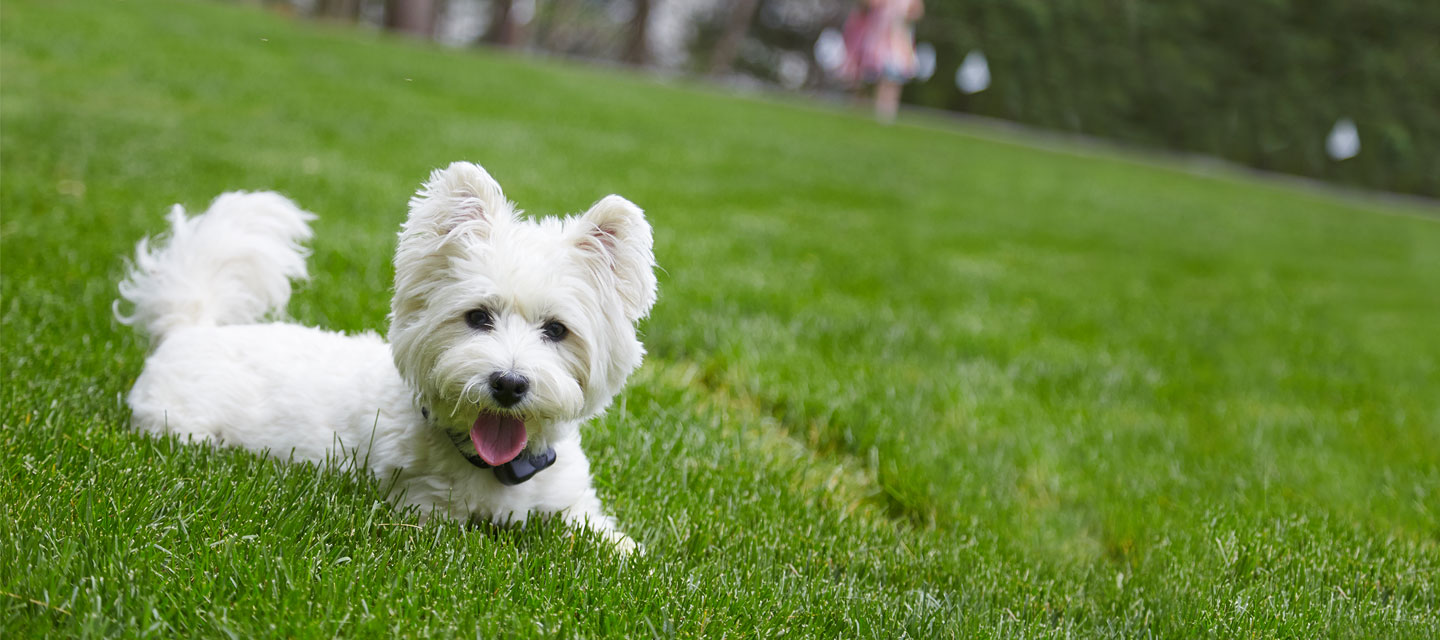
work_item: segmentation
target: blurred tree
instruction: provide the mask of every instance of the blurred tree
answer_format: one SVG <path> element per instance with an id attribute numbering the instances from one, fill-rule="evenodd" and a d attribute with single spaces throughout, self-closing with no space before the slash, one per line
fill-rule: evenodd
<path id="1" fill-rule="evenodd" d="M 314 16 L 355 21 L 360 17 L 361 0 L 316 0 L 312 10 Z"/>
<path id="2" fill-rule="evenodd" d="M 386 0 L 384 26 L 388 29 L 411 35 L 428 38 L 434 36 L 436 19 L 441 9 L 442 0 Z"/>
<path id="3" fill-rule="evenodd" d="M 908 86 L 906 101 L 1036 124 L 1045 127 L 1219 156 L 1261 168 L 1386 189 L 1440 196 L 1440 7 L 1440 3 L 1405 0 L 1205 0 L 1200 2 L 1150 3 L 1133 0 L 970 0 L 927 3 L 931 10 L 918 26 L 919 38 L 935 43 L 939 73 L 927 83 Z M 987 92 L 966 96 L 954 86 L 952 72 L 971 49 L 983 50 L 989 60 L 993 83 Z M 1343 162 L 1328 159 L 1323 148 L 1326 134 L 1342 116 L 1354 119 L 1362 142 L 1360 154 Z"/>
<path id="4" fill-rule="evenodd" d="M 629 22 L 625 48 L 621 57 L 624 62 L 635 65 L 643 65 L 649 62 L 649 48 L 648 44 L 649 30 L 648 26 L 652 8 L 652 0 L 633 0 L 633 14 Z"/>
<path id="5" fill-rule="evenodd" d="M 520 44 L 520 28 L 515 19 L 515 0 L 490 0 L 490 20 L 488 29 L 482 39 L 484 43 L 505 47 L 513 47 Z"/>
<path id="6" fill-rule="evenodd" d="M 551 0 L 536 29 L 537 38 L 544 49 L 557 52 L 568 52 L 573 45 L 572 31 L 568 27 L 580 20 L 580 0 Z"/>
<path id="7" fill-rule="evenodd" d="M 695 59 L 709 62 L 703 68 L 712 73 L 721 74 L 735 72 L 790 87 L 821 84 L 825 76 L 815 58 L 815 43 L 825 27 L 839 27 L 856 0 L 760 0 L 750 10 L 748 22 L 736 27 L 738 5 L 733 4 L 709 13 L 698 20 L 695 35 L 690 44 Z"/>
<path id="8" fill-rule="evenodd" d="M 756 9 L 760 0 L 736 0 L 731 7 L 726 25 L 711 54 L 709 70 L 711 74 L 720 75 L 728 73 L 732 67 L 741 45 L 750 27 Z"/>

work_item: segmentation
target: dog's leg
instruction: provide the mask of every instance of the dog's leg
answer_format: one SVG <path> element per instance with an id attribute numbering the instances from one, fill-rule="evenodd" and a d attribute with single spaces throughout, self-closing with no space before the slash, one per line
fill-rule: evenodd
<path id="1" fill-rule="evenodd" d="M 623 556 L 635 551 L 639 548 L 634 541 L 618 529 L 613 518 L 604 513 L 602 506 L 593 489 L 589 489 L 581 500 L 564 510 L 561 514 L 567 524 L 577 528 L 588 528 L 612 544 Z"/>

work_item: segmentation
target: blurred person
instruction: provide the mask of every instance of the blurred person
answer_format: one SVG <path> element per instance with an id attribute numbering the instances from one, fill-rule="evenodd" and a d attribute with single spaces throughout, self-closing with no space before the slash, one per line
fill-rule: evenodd
<path id="1" fill-rule="evenodd" d="M 885 123 L 893 122 L 897 114 L 902 85 L 916 76 L 916 58 L 914 40 L 914 24 L 923 14 L 923 0 L 862 0 L 846 20 L 843 31 L 846 53 L 844 74 L 860 91 L 864 85 L 875 84 L 875 112 L 878 119 Z"/>

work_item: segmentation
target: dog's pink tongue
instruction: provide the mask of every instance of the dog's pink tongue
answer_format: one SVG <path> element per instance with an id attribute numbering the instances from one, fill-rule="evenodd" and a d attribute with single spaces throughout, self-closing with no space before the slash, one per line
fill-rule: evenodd
<path id="1" fill-rule="evenodd" d="M 487 413 L 481 413 L 473 425 L 470 434 L 477 453 L 487 464 L 498 466 L 509 462 L 518 456 L 523 449 L 527 439 L 527 434 L 523 420 L 515 418 Z"/>

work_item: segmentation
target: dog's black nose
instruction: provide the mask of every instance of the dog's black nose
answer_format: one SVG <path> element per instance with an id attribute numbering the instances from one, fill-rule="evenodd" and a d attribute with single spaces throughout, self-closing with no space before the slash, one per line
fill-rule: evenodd
<path id="1" fill-rule="evenodd" d="M 529 381 L 524 377 L 511 372 L 503 373 L 496 372 L 489 377 L 491 393 L 497 403 L 506 408 L 513 406 L 521 401 L 529 388 Z"/>

